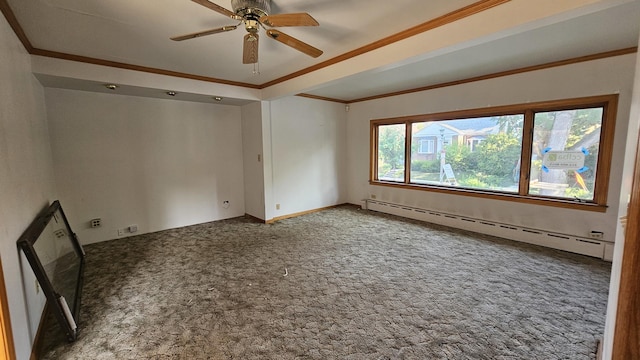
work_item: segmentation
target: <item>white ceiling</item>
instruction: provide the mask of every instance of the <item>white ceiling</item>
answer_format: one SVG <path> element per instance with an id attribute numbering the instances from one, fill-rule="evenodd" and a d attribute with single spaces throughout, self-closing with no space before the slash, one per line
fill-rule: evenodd
<path id="1" fill-rule="evenodd" d="M 369 89 L 376 89 L 377 94 L 383 94 L 464 79 L 510 70 L 636 46 L 640 29 L 640 1 L 631 3 L 541 27 L 477 45 L 461 49 L 382 71 L 372 71 L 354 75 L 335 84 L 324 86 L 308 93 L 319 96 L 350 100 L 376 95 Z"/>
<path id="2" fill-rule="evenodd" d="M 258 85 L 309 67 L 476 2 L 476 0 L 323 0 L 273 0 L 272 13 L 308 12 L 321 23 L 319 27 L 281 28 L 284 32 L 323 50 L 324 54 L 316 60 L 262 35 L 260 46 L 259 75 L 253 74 L 253 65 L 242 65 L 242 40 L 244 29 L 178 42 L 171 41 L 168 37 L 237 23 L 220 14 L 187 0 L 7 0 L 28 39 L 35 48 L 153 68 Z M 492 34 L 491 39 L 482 39 L 405 59 L 398 64 L 361 72 L 354 71 L 339 79 L 307 89 L 304 93 L 337 99 L 350 100 L 456 80 L 607 51 L 637 46 L 640 29 L 640 0 L 604 0 L 609 5 L 572 16 L 557 16 L 535 26 L 523 25 L 502 34 Z M 40 75 L 45 86 L 62 86 L 62 81 Z M 217 4 L 231 9 L 230 0 L 216 0 Z M 71 88 L 83 87 L 79 81 L 67 81 Z M 144 89 L 132 89 L 133 94 L 144 96 Z"/>
<path id="3" fill-rule="evenodd" d="M 282 31 L 324 51 L 321 57 L 314 59 L 270 39 L 262 32 L 259 54 L 260 76 L 253 75 L 253 65 L 242 65 L 242 39 L 246 32 L 241 26 L 234 31 L 178 42 L 171 41 L 169 37 L 238 23 L 190 0 L 8 0 L 10 5 L 33 46 L 37 48 L 150 67 L 254 84 L 261 84 L 328 59 L 475 2 L 475 0 L 430 0 L 427 7 L 424 0 L 367 0 L 364 8 L 362 0 L 272 0 L 272 13 L 308 12 L 320 23 L 320 27 L 281 28 Z M 217 4 L 231 10 L 231 0 L 213 0 Z"/>

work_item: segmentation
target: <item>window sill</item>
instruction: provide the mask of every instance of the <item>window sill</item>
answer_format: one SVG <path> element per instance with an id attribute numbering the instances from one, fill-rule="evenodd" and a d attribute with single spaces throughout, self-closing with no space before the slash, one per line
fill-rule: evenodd
<path id="1" fill-rule="evenodd" d="M 453 188 L 445 186 L 430 185 L 410 184 L 388 181 L 382 181 L 370 180 L 368 184 L 376 186 L 381 186 L 414 190 L 444 193 L 454 195 L 482 198 L 531 204 L 572 209 L 577 210 L 599 212 L 606 212 L 608 206 L 589 202 L 548 197 L 526 196 L 513 193 L 480 190 L 464 188 Z"/>

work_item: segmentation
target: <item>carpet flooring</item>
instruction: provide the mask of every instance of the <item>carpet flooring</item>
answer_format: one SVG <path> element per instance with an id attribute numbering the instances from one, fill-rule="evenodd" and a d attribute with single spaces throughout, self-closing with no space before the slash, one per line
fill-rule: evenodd
<path id="1" fill-rule="evenodd" d="M 603 333 L 611 264 L 596 259 L 344 206 L 266 225 L 243 217 L 94 244 L 85 247 L 87 258 L 78 341 L 67 344 L 62 337 L 47 339 L 43 359 L 559 359 L 595 359 L 597 340 Z"/>

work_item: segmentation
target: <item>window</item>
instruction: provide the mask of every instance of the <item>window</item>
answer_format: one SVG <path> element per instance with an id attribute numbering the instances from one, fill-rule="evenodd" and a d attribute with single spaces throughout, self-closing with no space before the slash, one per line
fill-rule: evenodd
<path id="1" fill-rule="evenodd" d="M 554 196 L 564 198 L 593 201 L 597 167 L 597 161 L 600 143 L 602 124 L 602 107 L 575 110 L 571 108 L 567 110 L 535 113 L 534 124 L 531 175 L 529 194 Z"/>
<path id="2" fill-rule="evenodd" d="M 473 152 L 476 148 L 483 140 L 484 139 L 472 138 L 467 140 L 467 144 L 471 152 Z"/>
<path id="3" fill-rule="evenodd" d="M 454 192 L 459 194 L 601 211 L 605 210 L 612 147 L 617 95 L 612 95 L 472 110 L 415 116 L 405 118 L 376 120 L 371 121 L 372 144 L 371 183 L 375 185 L 399 186 L 429 191 Z"/>
<path id="4" fill-rule="evenodd" d="M 420 140 L 420 145 L 419 150 L 418 152 L 422 154 L 431 154 L 435 153 L 435 141 L 433 140 Z"/>
<path id="5" fill-rule="evenodd" d="M 405 147 L 405 124 L 393 124 L 391 125 L 381 125 L 377 127 L 377 178 L 384 181 L 404 181 Z"/>

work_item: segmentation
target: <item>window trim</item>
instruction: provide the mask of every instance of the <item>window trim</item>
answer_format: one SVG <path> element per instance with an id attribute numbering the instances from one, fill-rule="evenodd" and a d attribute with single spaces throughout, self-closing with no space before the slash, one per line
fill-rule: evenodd
<path id="1" fill-rule="evenodd" d="M 370 161 L 369 184 L 373 185 L 426 191 L 534 204 L 600 212 L 605 212 L 607 208 L 607 199 L 613 151 L 613 144 L 618 102 L 618 94 L 545 101 L 502 106 L 425 114 L 400 117 L 370 120 Z M 410 171 L 412 136 L 412 124 L 418 122 L 452 120 L 491 116 L 524 115 L 520 175 L 518 194 L 488 190 L 460 188 L 430 184 L 418 184 L 410 182 Z M 529 194 L 529 171 L 531 163 L 534 117 L 535 113 L 540 112 L 589 108 L 591 107 L 603 107 L 603 114 L 594 190 L 594 197 L 592 201 L 585 201 Z M 405 169 L 403 182 L 378 180 L 377 176 L 378 154 L 378 126 L 392 124 L 405 124 Z"/>

